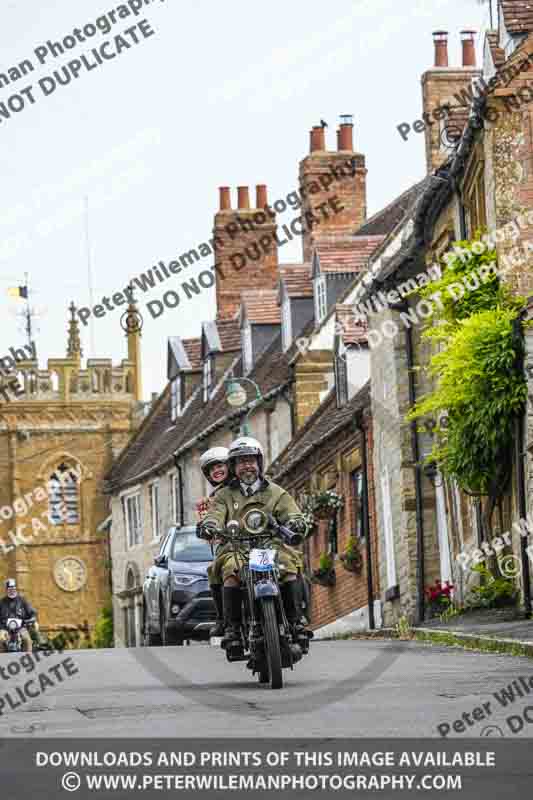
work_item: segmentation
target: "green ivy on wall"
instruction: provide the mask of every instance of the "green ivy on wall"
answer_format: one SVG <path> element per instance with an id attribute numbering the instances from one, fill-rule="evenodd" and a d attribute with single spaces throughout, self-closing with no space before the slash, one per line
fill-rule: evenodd
<path id="1" fill-rule="evenodd" d="M 464 261 L 457 255 L 448 254 L 441 278 L 426 285 L 417 293 L 426 300 L 439 291 L 441 301 L 436 312 L 423 332 L 423 337 L 432 340 L 439 348 L 431 358 L 428 371 L 434 380 L 434 390 L 419 401 L 407 416 L 409 420 L 427 418 L 437 422 L 434 448 L 428 460 L 436 462 L 443 474 L 456 480 L 459 486 L 470 493 L 489 496 L 493 504 L 505 491 L 510 474 L 514 425 L 517 415 L 523 413 L 527 399 L 527 385 L 520 366 L 521 342 L 517 322 L 525 303 L 524 299 L 511 294 L 507 286 L 500 282 L 496 273 L 496 254 L 495 250 L 476 253 L 478 239 L 457 244 L 472 257 Z M 439 426 L 438 421 L 444 412 L 447 422 L 446 427 Z M 464 293 L 461 297 L 456 284 L 463 286 Z"/>

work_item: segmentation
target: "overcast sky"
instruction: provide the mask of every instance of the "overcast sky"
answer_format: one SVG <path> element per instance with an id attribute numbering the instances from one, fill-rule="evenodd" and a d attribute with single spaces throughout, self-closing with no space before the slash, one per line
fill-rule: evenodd
<path id="1" fill-rule="evenodd" d="M 298 161 L 308 153 L 309 129 L 322 118 L 329 122 L 328 146 L 334 150 L 334 132 L 340 113 L 353 113 L 355 150 L 366 154 L 368 212 L 370 216 L 425 174 L 424 134 L 414 134 L 405 143 L 395 126 L 421 116 L 420 75 L 433 64 L 432 30 L 447 29 L 450 33 L 450 65 L 460 65 L 460 29 L 476 29 L 480 64 L 482 35 L 488 24 L 488 7 L 471 0 L 366 0 L 272 0 L 268 3 L 155 0 L 137 17 L 124 18 L 107 34 L 100 34 L 40 66 L 34 51 L 49 40 L 57 41 L 121 5 L 113 0 L 39 0 L 38 6 L 29 0 L 3 0 L 0 30 L 0 74 L 29 57 L 36 70 L 0 90 L 0 104 L 32 84 L 35 101 L 7 120 L 0 117 L 0 165 L 2 205 L 0 215 L 0 357 L 26 340 L 16 313 L 23 305 L 6 294 L 7 287 L 22 283 L 27 270 L 38 316 L 36 338 L 41 369 L 48 358 L 65 357 L 68 303 L 90 306 L 84 207 L 88 196 L 90 255 L 92 266 L 94 303 L 123 289 L 131 278 L 161 260 L 167 262 L 211 236 L 219 185 L 268 184 L 269 199 L 281 197 L 297 186 Z M 145 323 L 142 340 L 144 396 L 164 388 L 167 336 L 198 336 L 201 321 L 215 317 L 214 289 L 153 320 L 143 306 L 182 280 L 179 275 L 138 298 Z M 140 42 L 119 55 L 45 97 L 37 81 L 144 18 L 156 34 L 145 39 L 136 28 Z M 81 329 L 85 357 L 111 357 L 116 364 L 126 356 L 126 344 L 119 322 L 122 307 L 93 322 L 94 352 L 88 327 Z M 301 259 L 300 241 L 280 251 L 281 262 Z M 189 269 L 192 276 L 213 262 L 209 260 Z"/>

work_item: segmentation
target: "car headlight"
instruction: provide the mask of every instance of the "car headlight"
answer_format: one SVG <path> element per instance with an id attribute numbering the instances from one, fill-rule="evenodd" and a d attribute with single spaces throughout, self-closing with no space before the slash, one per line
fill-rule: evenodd
<path id="1" fill-rule="evenodd" d="M 205 578 L 201 576 L 193 575 L 194 576 L 189 575 L 173 574 L 173 582 L 175 586 L 180 587 L 189 586 L 199 581 L 205 580 Z"/>

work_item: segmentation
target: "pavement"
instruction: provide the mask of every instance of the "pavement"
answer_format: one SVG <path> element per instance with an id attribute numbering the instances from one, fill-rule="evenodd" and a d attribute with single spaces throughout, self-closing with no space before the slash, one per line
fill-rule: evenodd
<path id="1" fill-rule="evenodd" d="M 506 642 L 512 641 L 527 645 L 533 645 L 533 621 L 519 617 L 514 609 L 503 609 L 499 610 L 475 611 L 465 613 L 445 623 L 437 619 L 431 620 L 416 628 L 418 630 L 434 630 L 445 631 L 449 633 L 463 634 L 486 637 Z"/>
<path id="2" fill-rule="evenodd" d="M 266 737 L 439 737 L 450 726 L 448 737 L 491 736 L 533 737 L 533 716 L 527 715 L 516 735 L 506 721 L 510 714 L 521 716 L 533 699 L 533 664 L 530 658 L 468 651 L 414 641 L 372 639 L 314 642 L 310 654 L 292 671 L 284 671 L 285 687 L 278 691 L 259 685 L 242 663 L 228 664 L 221 649 L 199 644 L 188 647 L 144 648 L 70 651 L 46 657 L 33 669 L 10 676 L 8 666 L 14 657 L 1 655 L 0 664 L 4 669 L 0 683 L 0 737 L 136 737 L 215 736 Z M 454 733 L 451 724 L 488 701 L 491 712 L 465 726 L 464 732 Z M 525 689 L 505 704 L 497 699 L 512 680 Z M 68 657 L 70 666 L 60 671 L 59 664 Z M 33 699 L 25 693 L 31 688 Z"/>

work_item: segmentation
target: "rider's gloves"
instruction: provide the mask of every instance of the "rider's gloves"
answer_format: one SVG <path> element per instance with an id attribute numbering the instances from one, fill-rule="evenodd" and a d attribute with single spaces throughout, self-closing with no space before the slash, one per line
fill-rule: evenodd
<path id="1" fill-rule="evenodd" d="M 215 523 L 207 521 L 209 522 L 201 522 L 197 527 L 197 537 L 203 539 L 210 540 L 216 536 L 218 532 L 218 530 Z"/>
<path id="2" fill-rule="evenodd" d="M 302 518 L 293 518 L 287 522 L 286 527 L 294 533 L 297 533 L 302 535 L 306 534 L 307 526 L 305 522 Z"/>

